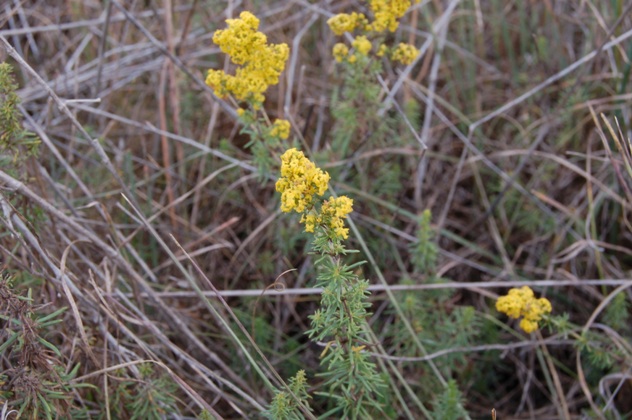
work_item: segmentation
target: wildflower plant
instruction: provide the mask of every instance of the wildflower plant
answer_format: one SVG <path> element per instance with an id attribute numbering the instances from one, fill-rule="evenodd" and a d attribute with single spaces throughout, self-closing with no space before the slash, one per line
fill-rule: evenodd
<path id="1" fill-rule="evenodd" d="M 320 255 L 315 264 L 319 272 L 317 285 L 324 288 L 321 307 L 312 317 L 312 328 L 308 333 L 311 339 L 326 342 L 321 361 L 327 366 L 324 385 L 329 389 L 326 395 L 332 398 L 334 407 L 327 415 L 339 414 L 345 417 L 366 417 L 371 407 L 380 408 L 375 401 L 382 383 L 366 351 L 367 342 L 362 339 L 369 305 L 366 300 L 368 281 L 359 279 L 354 266 L 345 265 L 340 257 L 350 252 L 341 242 L 349 237 L 344 221 L 352 209 L 353 201 L 347 196 L 323 198 L 329 186 L 329 176 L 295 148 L 291 148 L 281 155 L 281 176 L 275 187 L 281 194 L 281 211 L 299 213 L 306 232 L 314 234 L 313 250 Z M 215 32 L 213 40 L 238 68 L 233 76 L 218 70 L 209 70 L 206 82 L 220 98 L 231 97 L 238 108 L 237 113 L 243 126 L 242 133 L 250 136 L 251 140 L 245 147 L 250 147 L 261 175 L 265 175 L 274 162 L 272 157 L 290 135 L 291 127 L 289 121 L 279 119 L 271 123 L 262 106 L 268 86 L 276 84 L 290 52 L 286 44 L 268 44 L 266 36 L 258 31 L 259 20 L 249 12 L 242 12 L 239 19 L 227 19 L 228 28 Z M 273 418 L 294 418 L 299 415 L 298 401 L 284 391 L 278 391 L 266 414 Z M 305 406 L 308 396 L 305 390 L 306 376 L 300 373 L 290 382 L 298 387 L 293 392 Z M 357 37 L 352 46 L 362 54 L 368 54 L 372 47 L 371 42 L 365 37 Z"/>
<path id="2" fill-rule="evenodd" d="M 237 19 L 226 19 L 227 28 L 216 31 L 212 39 L 237 67 L 234 76 L 221 70 L 210 69 L 207 74 L 206 83 L 221 98 L 231 98 L 235 105 L 240 122 L 243 126 L 241 133 L 249 135 L 252 140 L 245 146 L 252 149 L 254 160 L 263 178 L 269 171 L 273 163 L 273 157 L 279 149 L 281 142 L 289 137 L 291 130 L 289 120 L 277 119 L 272 123 L 263 108 L 266 92 L 270 86 L 277 85 L 289 55 L 289 48 L 286 43 L 276 44 L 268 43 L 266 35 L 258 30 L 260 22 L 258 18 L 250 12 L 243 11 Z"/>
<path id="3" fill-rule="evenodd" d="M 405 14 L 411 6 L 411 0 L 397 0 L 393 1 L 381 0 L 369 0 L 369 7 L 373 15 L 372 20 L 361 13 L 354 12 L 349 14 L 343 13 L 335 15 L 327 21 L 330 28 L 337 37 L 347 33 L 358 33 L 351 44 L 354 50 L 350 54 L 344 43 L 338 43 L 334 46 L 333 54 L 338 62 L 346 61 L 352 64 L 358 62 L 359 57 L 369 57 L 369 53 L 372 49 L 378 57 L 386 57 L 404 64 L 410 64 L 416 57 L 419 51 L 412 44 L 400 43 L 395 47 L 388 47 L 384 40 L 389 32 L 395 32 L 399 26 L 399 21 Z M 373 48 L 373 39 L 377 48 Z"/>
<path id="4" fill-rule="evenodd" d="M 285 391 L 278 391 L 275 396 L 269 408 L 264 414 L 265 417 L 271 419 L 279 419 L 296 420 L 304 418 L 299 411 L 295 400 Z M 307 377 L 304 370 L 299 370 L 294 377 L 289 380 L 289 387 L 293 394 L 299 398 L 305 406 L 309 409 L 309 404 L 306 402 L 311 398 L 307 391 Z"/>
<path id="5" fill-rule="evenodd" d="M 281 175 L 276 185 L 277 191 L 281 193 L 281 209 L 285 212 L 295 212 L 301 214 L 301 221 L 305 226 L 305 231 L 313 234 L 313 250 L 318 256 L 315 263 L 318 273 L 316 287 L 323 288 L 320 308 L 311 316 L 311 328 L 308 332 L 309 337 L 326 344 L 321 356 L 321 364 L 326 366 L 327 371 L 322 374 L 327 391 L 321 394 L 333 400 L 333 408 L 324 416 L 367 418 L 372 411 L 381 409 L 376 401 L 383 383 L 370 359 L 366 349 L 372 345 L 364 338 L 369 304 L 367 300 L 368 281 L 360 278 L 356 272 L 358 264 L 346 265 L 341 257 L 353 251 L 345 248 L 343 241 L 348 238 L 348 231 L 343 222 L 352 211 L 353 200 L 345 196 L 322 198 L 327 190 L 330 177 L 296 149 L 290 149 L 282 155 Z"/>
<path id="6" fill-rule="evenodd" d="M 296 149 L 289 149 L 281 157 L 281 176 L 276 185 L 277 191 L 281 193 L 281 211 L 299 213 L 305 232 L 313 234 L 312 249 L 317 256 L 314 263 L 317 273 L 316 286 L 323 289 L 320 306 L 311 317 L 311 329 L 307 332 L 310 338 L 324 344 L 320 363 L 327 369 L 323 374 L 325 391 L 317 394 L 327 397 L 332 403 L 332 408 L 323 417 L 354 418 L 370 418 L 383 411 L 378 401 L 383 397 L 383 381 L 368 353 L 374 344 L 367 340 L 368 294 L 368 282 L 360 277 L 356 271 L 361 263 L 350 265 L 345 263 L 344 256 L 355 251 L 347 249 L 344 244 L 349 232 L 344 221 L 352 211 L 353 201 L 347 196 L 324 198 L 330 177 Z M 351 148 L 356 149 L 367 137 L 386 138 L 390 121 L 376 117 L 381 89 L 374 75 L 382 71 L 382 59 L 390 58 L 395 50 L 385 46 L 386 31 L 396 31 L 399 20 L 410 7 L 410 2 L 398 2 L 393 9 L 386 2 L 370 1 L 372 18 L 356 12 L 335 16 L 327 22 L 335 35 L 340 36 L 347 32 L 354 35 L 350 43 L 337 42 L 333 48 L 333 56 L 341 66 L 344 80 L 342 89 L 334 92 L 333 113 L 337 119 L 331 145 L 332 152 L 344 155 Z M 398 53 L 398 57 L 408 54 L 416 56 L 417 52 L 413 46 Z"/>
<path id="7" fill-rule="evenodd" d="M 338 64 L 336 70 L 340 80 L 332 95 L 331 114 L 335 120 L 331 134 L 330 150 L 335 156 L 342 158 L 376 148 L 403 146 L 410 143 L 412 137 L 406 134 L 414 124 L 418 114 L 407 124 L 399 113 L 381 113 L 383 93 L 382 85 L 378 81 L 380 75 L 384 75 L 384 68 L 389 67 L 397 61 L 409 65 L 420 54 L 414 45 L 404 44 L 394 47 L 391 33 L 397 30 L 400 22 L 411 6 L 412 1 L 391 1 L 369 0 L 367 14 L 355 12 L 337 14 L 327 21 L 329 28 L 336 37 L 346 37 L 337 40 L 332 49 L 332 56 Z M 397 191 L 393 191 L 396 195 L 403 184 L 399 178 L 394 184 L 389 177 L 396 171 L 395 167 L 400 167 L 406 172 L 406 163 L 404 158 L 399 162 L 389 162 L 385 172 L 372 172 L 369 166 L 380 169 L 384 157 L 378 156 L 370 161 L 366 160 L 354 162 L 352 170 L 356 171 L 361 175 L 355 178 L 360 185 L 349 184 L 376 195 L 382 195 L 381 186 L 393 185 Z M 337 179 L 342 180 L 349 169 L 345 169 L 339 174 L 332 170 Z M 372 175 L 370 184 L 365 181 L 369 178 L 363 175 L 370 172 Z"/>

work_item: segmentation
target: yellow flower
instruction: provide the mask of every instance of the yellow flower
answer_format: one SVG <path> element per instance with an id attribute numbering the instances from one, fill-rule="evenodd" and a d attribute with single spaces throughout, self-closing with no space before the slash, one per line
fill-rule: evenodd
<path id="1" fill-rule="evenodd" d="M 372 47 L 372 45 L 370 41 L 365 37 L 367 36 L 357 36 L 352 43 L 353 48 L 360 54 L 364 56 L 367 56 Z"/>
<path id="2" fill-rule="evenodd" d="M 411 5 L 410 0 L 370 0 L 370 8 L 373 13 L 375 19 L 368 27 L 368 29 L 377 32 L 383 32 L 387 30 L 394 32 L 397 28 L 399 24 L 398 20 L 404 15 Z"/>
<path id="3" fill-rule="evenodd" d="M 334 16 L 327 21 L 327 23 L 332 31 L 335 35 L 339 36 L 346 32 L 351 32 L 357 28 L 366 25 L 367 21 L 366 17 L 362 13 L 355 13 L 348 14 L 342 13 Z"/>
<path id="4" fill-rule="evenodd" d="M 349 52 L 348 48 L 345 44 L 341 43 L 336 43 L 333 48 L 332 53 L 334 57 L 337 62 L 342 62 L 347 56 Z"/>
<path id="5" fill-rule="evenodd" d="M 344 227 L 344 220 L 353 210 L 353 200 L 345 196 L 335 198 L 331 197 L 322 203 L 318 211 L 314 195 L 322 196 L 328 188 L 329 174 L 316 167 L 314 163 L 307 159 L 302 152 L 293 148 L 286 151 L 281 157 L 281 176 L 276 184 L 276 190 L 281 193 L 281 211 L 286 212 L 295 211 L 302 214 L 300 222 L 305 224 L 305 232 L 314 232 L 317 226 L 325 227 L 332 238 L 346 239 L 348 235 L 348 229 Z"/>
<path id="6" fill-rule="evenodd" d="M 227 19 L 226 22 L 229 28 L 222 30 L 217 30 L 213 36 L 213 42 L 220 47 L 221 51 L 229 55 L 233 63 L 240 65 L 245 64 L 253 59 L 254 54 L 265 49 L 267 41 L 266 35 L 257 31 L 259 26 L 259 20 L 250 12 L 245 11 L 240 14 L 240 19 Z"/>
<path id="7" fill-rule="evenodd" d="M 529 333 L 536 331 L 538 329 L 538 325 L 537 322 L 532 321 L 527 319 L 528 318 L 523 318 L 520 322 L 519 326 L 522 329 L 526 332 Z"/>
<path id="8" fill-rule="evenodd" d="M 224 97 L 232 93 L 238 101 L 252 101 L 256 104 L 263 102 L 265 98 L 263 94 L 269 86 L 277 84 L 281 73 L 289 56 L 289 49 L 287 44 L 268 44 L 266 35 L 257 31 L 260 22 L 251 12 L 242 12 L 239 19 L 230 19 L 226 20 L 228 28 L 216 31 L 213 37 L 213 42 L 217 44 L 223 52 L 229 55 L 232 62 L 240 66 L 236 71 L 235 76 L 230 75 L 218 70 L 209 70 L 205 83 L 212 88 L 219 97 Z"/>
<path id="9" fill-rule="evenodd" d="M 385 44 L 381 44 L 378 49 L 378 52 L 375 54 L 379 57 L 382 57 L 387 53 L 389 49 Z"/>
<path id="10" fill-rule="evenodd" d="M 408 65 L 412 63 L 415 59 L 419 53 L 419 50 L 413 45 L 408 44 L 404 43 L 400 43 L 395 49 L 392 54 L 392 59 L 395 61 L 399 61 L 403 64 Z"/>
<path id="11" fill-rule="evenodd" d="M 519 325 L 525 332 L 530 333 L 538 329 L 538 321 L 542 320 L 543 315 L 550 313 L 552 310 L 551 302 L 545 298 L 536 299 L 532 290 L 527 286 L 523 286 L 521 289 L 515 288 L 510 289 L 507 295 L 499 297 L 496 303 L 496 309 L 500 312 L 507 314 L 510 318 L 518 318 L 523 317 Z"/>
<path id="12" fill-rule="evenodd" d="M 281 210 L 284 212 L 290 212 L 293 210 L 299 213 L 303 213 L 313 207 L 314 201 L 314 195 L 322 196 L 327 189 L 329 180 L 329 174 L 316 167 L 314 163 L 307 159 L 302 152 L 293 148 L 286 151 L 281 157 L 282 162 L 281 169 L 281 177 L 276 184 L 276 190 L 282 194 L 281 201 Z"/>
<path id="13" fill-rule="evenodd" d="M 315 210 L 302 216 L 300 222 L 305 224 L 305 232 L 314 232 L 315 227 L 319 225 L 325 225 L 333 235 L 341 239 L 346 239 L 348 236 L 348 228 L 344 228 L 344 220 L 348 214 L 352 212 L 352 208 L 353 200 L 345 196 L 341 196 L 335 199 L 332 197 L 323 203 L 319 214 Z"/>
<path id="14" fill-rule="evenodd" d="M 305 232 L 314 232 L 315 227 L 321 223 L 321 219 L 318 214 L 311 213 L 309 214 L 304 214 L 301 218 L 300 222 L 305 224 Z"/>
<path id="15" fill-rule="evenodd" d="M 337 198 L 332 197 L 323 203 L 319 217 L 322 223 L 326 224 L 330 230 L 336 236 L 345 240 L 348 236 L 348 228 L 344 228 L 344 220 L 352 210 L 353 200 L 345 196 L 341 196 Z"/>
<path id="16" fill-rule="evenodd" d="M 326 192 L 330 178 L 329 174 L 316 167 L 314 163 L 307 159 L 302 152 L 293 148 L 286 151 L 281 157 L 281 176 L 276 184 L 276 190 L 281 193 L 281 211 L 286 212 L 295 211 L 302 214 L 300 222 L 305 224 L 305 232 L 314 232 L 317 226 L 325 227 L 328 231 L 332 238 L 346 239 L 348 235 L 348 229 L 344 227 L 344 220 L 352 210 L 353 200 L 345 196 L 335 198 L 331 197 L 322 203 L 318 212 L 314 196 L 321 196 Z"/>
<path id="17" fill-rule="evenodd" d="M 270 135 L 278 138 L 284 140 L 288 138 L 290 134 L 291 125 L 289 121 L 281 119 L 277 119 L 272 126 L 270 130 Z"/>

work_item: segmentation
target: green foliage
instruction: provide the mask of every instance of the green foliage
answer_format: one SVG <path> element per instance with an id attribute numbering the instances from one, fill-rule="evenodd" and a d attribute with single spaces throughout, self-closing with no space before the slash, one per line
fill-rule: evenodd
<path id="1" fill-rule="evenodd" d="M 364 327 L 363 322 L 367 315 L 367 309 L 370 305 L 366 300 L 368 284 L 367 280 L 359 280 L 352 266 L 347 266 L 338 258 L 325 257 L 315 261 L 320 270 L 316 287 L 324 287 L 321 304 L 325 308 L 311 316 L 313 329 L 309 331 L 310 338 L 314 337 L 319 340 L 344 334 L 344 339 L 353 339 L 362 332 Z"/>
<path id="2" fill-rule="evenodd" d="M 545 319 L 551 331 L 565 338 L 571 337 L 578 352 L 581 352 L 585 378 L 589 386 L 599 386 L 605 374 L 618 370 L 621 364 L 629 364 L 632 354 L 627 346 L 620 344 L 609 332 L 605 332 L 599 329 L 592 329 L 576 333 L 582 328 L 568 321 L 570 316 L 566 313 L 560 316 L 549 316 Z M 620 320 L 616 317 L 608 319 L 614 323 Z M 620 303 L 611 303 L 612 306 L 623 305 Z M 619 296 L 626 296 L 622 292 Z M 616 309 L 622 310 L 622 306 Z M 626 314 L 620 317 L 625 318 Z M 608 315 L 603 317 L 607 319 Z"/>
<path id="3" fill-rule="evenodd" d="M 573 331 L 573 326 L 570 322 L 568 313 L 566 313 L 556 316 L 550 316 L 545 318 L 546 324 L 551 332 L 556 332 L 566 338 Z"/>
<path id="4" fill-rule="evenodd" d="M 463 406 L 463 398 L 455 380 L 450 380 L 441 394 L 434 400 L 433 418 L 438 419 L 461 419 L 469 417 Z"/>
<path id="5" fill-rule="evenodd" d="M 419 217 L 417 235 L 418 241 L 411 246 L 411 259 L 414 264 L 414 268 L 416 272 L 427 275 L 433 275 L 435 271 L 438 255 L 438 247 L 435 240 L 435 233 L 430 223 L 432 216 L 430 209 L 425 209 Z"/>
<path id="6" fill-rule="evenodd" d="M 625 293 L 622 292 L 617 294 L 605 309 L 603 317 L 606 324 L 619 331 L 627 331 L 628 335 L 630 332 L 630 312 L 632 307 Z"/>
<path id="7" fill-rule="evenodd" d="M 305 418 L 299 408 L 295 397 L 299 399 L 304 406 L 311 410 L 308 401 L 311 398 L 307 391 L 307 378 L 304 370 L 299 370 L 294 377 L 289 380 L 289 387 L 294 397 L 287 391 L 281 391 L 277 390 L 269 408 L 263 414 L 265 418 L 277 420 L 297 420 Z"/>
<path id="8" fill-rule="evenodd" d="M 354 63 L 343 63 L 340 67 L 343 80 L 342 88 L 335 91 L 332 100 L 332 112 L 336 119 L 333 131 L 333 137 L 332 148 L 344 156 L 348 155 L 352 152 L 370 137 L 377 138 L 382 134 L 385 127 L 381 119 L 376 116 L 380 104 L 379 97 L 381 90 L 375 79 L 375 74 L 382 73 L 382 67 L 380 62 L 363 57 Z"/>
<path id="9" fill-rule="evenodd" d="M 176 385 L 167 374 L 156 375 L 151 364 L 144 364 L 139 366 L 140 378 L 140 383 L 136 383 L 133 388 L 129 390 L 134 392 L 130 394 L 131 398 L 127 401 L 126 406 L 131 415 L 130 419 L 161 419 L 175 411 L 175 399 L 173 394 L 177 389 Z"/>
<path id="10" fill-rule="evenodd" d="M 46 334 L 55 331 L 57 325 L 63 321 L 62 316 L 67 308 L 62 307 L 49 314 L 45 314 L 35 307 L 30 288 L 26 296 L 18 296 L 13 292 L 13 278 L 0 277 L 0 319 L 6 327 L 0 333 L 0 353 L 5 363 L 0 373 L 0 399 L 9 401 L 9 407 L 16 410 L 19 416 L 27 418 L 37 418 L 54 419 L 61 415 L 71 418 L 91 418 L 84 408 L 74 407 L 72 403 L 75 389 L 92 386 L 85 384 L 72 382 L 77 375 L 80 365 L 76 364 L 70 372 L 66 372 L 66 364 L 63 360 L 62 351 L 53 343 L 45 338 Z M 177 388 L 168 376 L 161 376 L 154 373 L 151 365 L 145 364 L 138 367 L 139 379 L 126 378 L 112 381 L 116 384 L 109 394 L 110 411 L 117 418 L 144 419 L 162 419 L 165 415 L 174 411 L 175 401 L 173 394 Z M 106 409 L 101 405 L 98 418 L 106 418 Z"/>
<path id="11" fill-rule="evenodd" d="M 586 355 L 588 360 L 593 367 L 602 370 L 607 370 L 615 363 L 615 349 L 602 339 L 600 335 L 588 331 L 581 334 L 581 336 L 577 337 L 576 345 L 580 351 Z"/>
<path id="12" fill-rule="evenodd" d="M 67 308 L 63 307 L 49 314 L 41 313 L 34 305 L 30 288 L 26 296 L 18 296 L 13 291 L 11 278 L 0 276 L 0 318 L 5 326 L 0 333 L 0 355 L 4 361 L 0 373 L 0 400 L 9 401 L 9 407 L 18 411 L 18 417 L 52 419 L 67 413 L 71 407 L 72 389 L 70 382 L 76 375 L 79 365 L 67 374 L 60 350 L 44 337 L 48 332 L 53 331 L 55 326 L 63 321 L 61 316 Z"/>
<path id="13" fill-rule="evenodd" d="M 18 108 L 20 101 L 16 91 L 18 86 L 14 82 L 11 65 L 4 62 L 0 64 L 0 167 L 5 168 L 10 168 L 14 175 L 20 174 L 23 178 L 24 171 L 22 166 L 28 158 L 37 155 L 39 143 L 39 139 L 32 133 L 24 129 L 21 124 L 21 115 Z"/>
<path id="14" fill-rule="evenodd" d="M 255 342 L 264 353 L 283 360 L 277 367 L 280 373 L 290 372 L 294 372 L 302 366 L 295 349 L 300 346 L 298 340 L 274 328 L 271 324 L 269 316 L 263 314 L 262 307 L 255 307 L 254 304 L 260 303 L 260 299 L 244 299 L 244 307 L 251 308 L 248 310 L 243 310 L 239 308 L 234 308 L 233 311 L 242 324 L 248 326 L 248 330 Z M 234 370 L 244 377 L 252 373 L 245 365 L 237 353 L 234 358 L 235 359 L 231 360 Z M 233 326 L 238 337 L 243 340 L 247 340 L 245 334 L 234 325 Z"/>
<path id="15" fill-rule="evenodd" d="M 494 215 L 500 220 L 504 220 L 508 216 L 507 220 L 508 224 L 503 225 L 505 228 L 501 233 L 507 236 L 521 232 L 527 233 L 533 236 L 542 235 L 551 232 L 555 230 L 555 220 L 548 216 L 535 206 L 535 204 L 514 188 L 507 188 L 507 183 L 487 170 L 481 172 L 489 176 L 491 179 L 486 179 L 485 186 L 490 193 L 490 200 L 497 204 L 494 208 L 495 212 Z M 543 182 L 551 182 L 555 175 L 550 166 L 543 165 L 540 169 L 540 173 L 537 179 Z M 518 181 L 523 182 L 519 176 Z M 510 175 L 512 171 L 507 171 Z"/>
<path id="16" fill-rule="evenodd" d="M 336 347 L 331 348 L 322 359 L 322 363 L 327 365 L 327 371 L 319 375 L 326 379 L 325 383 L 329 388 L 330 392 L 323 392 L 318 394 L 328 397 L 333 408 L 322 416 L 328 417 L 360 419 L 373 417 L 382 410 L 379 401 L 384 384 L 381 376 L 377 374 L 375 363 L 370 361 L 370 357 L 365 350 L 365 346 L 350 346 L 346 348 Z"/>
<path id="17" fill-rule="evenodd" d="M 200 420 L 216 420 L 216 419 L 209 411 L 205 409 L 198 415 L 197 419 Z"/>
<path id="18" fill-rule="evenodd" d="M 333 239 L 320 229 L 316 229 L 313 244 L 314 252 L 321 255 L 314 263 L 318 273 L 316 287 L 323 287 L 320 307 L 310 316 L 312 327 L 308 332 L 309 337 L 327 344 L 321 355 L 321 365 L 327 366 L 327 371 L 320 374 L 324 379 L 329 392 L 319 394 L 330 398 L 334 407 L 324 415 L 345 418 L 369 418 L 376 410 L 380 410 L 378 399 L 384 384 L 366 350 L 368 343 L 365 338 L 366 320 L 370 304 L 367 300 L 369 282 L 360 278 L 356 272 L 362 262 L 347 266 L 340 257 L 354 251 L 347 250 L 340 240 Z"/>
<path id="19" fill-rule="evenodd" d="M 390 343 L 388 353 L 411 357 L 419 357 L 424 356 L 417 343 L 421 342 L 428 354 L 445 351 L 449 351 L 433 361 L 446 377 L 454 377 L 458 380 L 466 380 L 463 368 L 467 363 L 467 352 L 452 352 L 448 350 L 471 346 L 482 330 L 481 322 L 475 308 L 468 306 L 455 306 L 453 302 L 456 292 L 448 287 L 421 291 L 411 290 L 398 293 L 398 299 L 403 315 L 410 323 L 416 337 L 411 334 L 394 310 L 387 311 L 393 316 L 392 322 L 384 327 L 386 335 L 385 343 Z M 411 277 L 422 277 L 427 284 L 441 284 L 449 280 L 436 277 L 436 268 L 438 253 L 434 230 L 430 224 L 432 215 L 430 210 L 425 210 L 418 218 L 417 242 L 409 247 L 413 271 L 412 276 L 403 276 L 401 285 L 412 285 L 416 283 Z M 456 381 L 451 381 L 438 397 L 436 390 L 443 387 L 432 377 L 428 377 L 416 384 L 418 394 L 428 399 L 435 397 L 435 409 L 433 418 L 454 418 L 467 417 L 467 413 L 460 401 L 460 394 Z M 424 375 L 417 367 L 410 365 L 411 375 Z"/>
<path id="20" fill-rule="evenodd" d="M 322 154 L 327 161 L 346 158 L 350 160 L 349 164 L 328 169 L 333 179 L 346 183 L 370 196 L 390 201 L 400 199 L 405 190 L 410 172 L 410 159 L 397 154 L 384 153 L 372 154 L 374 151 L 410 145 L 413 138 L 411 130 L 416 129 L 419 106 L 408 105 L 403 112 L 398 111 L 386 112 L 380 116 L 380 109 L 384 92 L 377 76 L 384 73 L 382 62 L 374 58 L 359 56 L 357 61 L 351 63 L 345 61 L 336 66 L 341 81 L 333 87 L 331 103 L 333 123 L 330 146 Z M 361 230 L 370 248 L 378 256 L 382 255 L 381 248 L 383 239 L 370 230 Z M 371 216 L 385 223 L 392 223 L 392 212 L 386 211 L 380 206 L 371 206 Z M 387 267 L 389 262 L 385 260 L 383 265 Z"/>
<path id="21" fill-rule="evenodd" d="M 428 354 L 456 348 L 465 348 L 473 344 L 475 340 L 481 333 L 482 327 L 480 319 L 475 309 L 470 306 L 461 306 L 451 307 L 450 300 L 454 298 L 454 291 L 447 289 L 433 289 L 422 292 L 416 291 L 401 292 L 400 304 L 405 317 L 409 320 L 419 339 L 425 347 Z M 403 324 L 396 317 L 394 323 L 388 327 L 388 337 L 394 348 L 393 352 L 404 355 L 416 357 L 421 356 L 413 338 Z M 466 363 L 467 354 L 463 352 L 453 352 L 444 355 L 436 360 L 436 364 L 449 375 L 460 373 L 460 366 Z M 443 283 L 445 279 L 431 279 L 430 283 Z M 403 279 L 401 285 L 413 284 L 410 279 Z"/>
<path id="22" fill-rule="evenodd" d="M 152 365 L 147 362 L 138 366 L 138 378 L 130 377 L 126 371 L 118 370 L 111 378 L 108 403 L 112 418 L 126 418 L 138 420 L 150 419 L 155 420 L 161 419 L 170 414 L 176 412 L 176 402 L 174 394 L 178 387 L 168 375 L 156 373 Z M 106 402 L 103 398 L 99 398 L 100 407 L 98 418 L 105 419 L 108 412 L 102 404 Z"/>
<path id="23" fill-rule="evenodd" d="M 382 62 L 361 56 L 355 63 L 344 62 L 338 66 L 342 83 L 334 89 L 332 97 L 332 115 L 335 121 L 332 131 L 331 151 L 337 158 L 352 157 L 366 150 L 375 150 L 382 147 L 394 147 L 410 143 L 411 138 L 410 129 L 403 121 L 402 117 L 388 114 L 380 116 L 379 111 L 381 104 L 382 87 L 375 76 L 383 73 Z M 403 185 L 400 178 L 396 180 L 401 169 L 399 161 L 387 161 L 388 157 L 377 157 L 354 162 L 355 170 L 364 175 L 352 181 L 364 190 L 379 196 L 386 193 L 388 197 L 393 197 L 401 191 Z M 418 108 L 409 105 L 405 112 L 409 111 L 413 122 L 415 121 Z M 332 170 L 332 178 L 344 180 L 336 170 Z M 375 172 L 376 167 L 380 173 Z"/>
<path id="24" fill-rule="evenodd" d="M 402 191 L 402 167 L 397 163 L 393 164 L 378 165 L 376 169 L 367 179 L 370 179 L 370 191 L 376 196 L 386 200 L 393 200 Z M 386 217 L 391 217 L 393 216 L 385 214 Z M 386 222 L 391 222 L 387 218 Z"/>
<path id="25" fill-rule="evenodd" d="M 27 163 L 30 158 L 37 156 L 40 142 L 36 135 L 22 128 L 21 112 L 18 108 L 20 100 L 16 92 L 18 87 L 14 80 L 11 66 L 3 61 L 0 65 L 0 169 L 17 179 L 24 182 L 28 179 Z M 21 215 L 34 225 L 39 226 L 45 219 L 41 209 L 22 199 L 18 199 L 13 192 L 5 192 L 7 198 L 11 205 L 20 208 Z M 1 196 L 0 200 L 5 200 Z"/>
<path id="26" fill-rule="evenodd" d="M 250 109 L 240 110 L 240 123 L 243 124 L 240 133 L 248 136 L 250 140 L 246 143 L 245 148 L 251 149 L 253 162 L 258 171 L 260 181 L 266 181 L 270 176 L 272 171 L 276 164 L 276 158 L 284 148 L 283 145 L 283 139 L 274 133 L 268 117 L 264 112 L 262 116 L 258 115 L 259 111 Z"/>

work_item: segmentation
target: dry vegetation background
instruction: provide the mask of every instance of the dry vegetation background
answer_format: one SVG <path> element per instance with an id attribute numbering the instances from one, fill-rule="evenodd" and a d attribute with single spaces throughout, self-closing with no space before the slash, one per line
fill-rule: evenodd
<path id="1" fill-rule="evenodd" d="M 393 39 L 416 44 L 423 53 L 412 67 L 386 65 L 376 84 L 382 88 L 372 116 L 401 122 L 376 140 L 363 121 L 347 143 L 337 147 L 333 128 L 358 115 L 331 112 L 343 82 L 330 53 L 336 39 L 325 23 L 335 12 L 364 10 L 366 3 L 355 1 L 68 0 L 64 1 L 5 0 L 0 7 L 0 58 L 13 66 L 24 127 L 41 139 L 39 155 L 0 167 L 0 261 L 4 280 L 0 289 L 2 341 L 17 331 L 24 340 L 2 348 L 0 389 L 10 407 L 46 405 L 65 418 L 193 418 L 204 410 L 219 418 L 256 418 L 273 396 L 254 373 L 243 353 L 252 353 L 275 384 L 275 377 L 246 337 L 248 333 L 283 379 L 304 368 L 316 388 L 320 346 L 304 336 L 319 299 L 318 291 L 309 290 L 314 274 L 306 240 L 296 219 L 279 212 L 273 174 L 257 173 L 231 103 L 218 101 L 203 81 L 208 68 L 228 68 L 226 58 L 211 41 L 213 32 L 244 9 L 257 14 L 271 43 L 288 42 L 292 54 L 280 83 L 268 93 L 265 107 L 271 117 L 290 119 L 294 133 L 332 174 L 334 189 L 355 199 L 350 247 L 359 249 L 365 277 L 374 285 L 371 325 L 381 342 L 384 375 L 412 393 L 385 393 L 384 403 L 393 418 L 423 418 L 411 395 L 434 413 L 445 402 L 442 379 L 454 379 L 471 418 L 488 418 L 493 406 L 502 418 L 630 418 L 632 389 L 630 306 L 632 250 L 629 160 L 632 6 L 620 0 L 557 1 L 443 0 L 421 1 L 407 14 Z M 595 332 L 587 352 L 571 334 L 545 329 L 529 337 L 494 310 L 494 299 L 510 287 L 540 281 L 535 292 L 551 299 L 554 315 L 568 314 L 568 333 Z M 420 353 L 392 308 L 396 299 L 431 356 Z M 418 229 L 420 213 L 432 210 L 432 233 Z M 421 261 L 437 244 L 438 258 L 428 269 Z M 297 268 L 280 278 L 286 291 L 266 290 L 282 272 Z M 311 402 L 317 414 L 325 411 L 326 402 L 317 397 Z M 19 299 L 31 288 L 32 306 Z M 400 287 L 387 295 L 385 285 Z"/>

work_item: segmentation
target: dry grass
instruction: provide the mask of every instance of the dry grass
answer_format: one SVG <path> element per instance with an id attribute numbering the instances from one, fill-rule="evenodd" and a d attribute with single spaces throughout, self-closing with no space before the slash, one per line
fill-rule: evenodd
<path id="1" fill-rule="evenodd" d="M 329 50 L 335 41 L 324 21 L 335 12 L 364 8 L 363 2 L 227 2 L 170 0 L 137 2 L 10 0 L 0 8 L 0 58 L 14 65 L 25 126 L 42 140 L 40 156 L 24 163 L 25 178 L 0 167 L 0 256 L 4 275 L 15 277 L 12 292 L 0 289 L 1 310 L 31 287 L 34 306 L 11 314 L 20 319 L 28 310 L 43 316 L 66 306 L 62 322 L 41 332 L 60 354 L 38 350 L 38 367 L 47 359 L 66 375 L 80 364 L 56 409 L 97 418 L 129 418 L 136 412 L 135 400 L 152 401 L 157 417 L 190 418 L 205 409 L 218 418 L 255 418 L 274 396 L 265 383 L 277 386 L 303 367 L 316 388 L 320 347 L 304 337 L 320 291 L 311 289 L 312 262 L 296 220 L 280 213 L 272 177 L 261 179 L 244 144 L 232 105 L 216 99 L 204 82 L 205 70 L 227 65 L 210 38 L 226 18 L 246 9 L 258 15 L 270 40 L 289 43 L 293 53 L 281 83 L 267 95 L 266 108 L 270 116 L 288 118 L 305 148 L 326 159 L 336 189 L 355 199 L 351 242 L 368 262 L 364 275 L 374 284 L 371 326 L 382 345 L 376 353 L 395 396 L 386 402 L 394 418 L 418 418 L 438 405 L 435 399 L 447 379 L 455 378 L 471 418 L 487 418 L 494 406 L 501 418 L 579 418 L 582 412 L 594 416 L 630 416 L 632 388 L 630 310 L 632 257 L 630 128 L 632 7 L 621 1 L 423 1 L 409 14 L 395 36 L 418 46 L 423 52 L 414 66 L 385 68 L 377 114 L 382 118 L 407 113 L 415 133 L 404 123 L 396 139 L 329 151 L 335 118 L 330 101 L 341 82 Z M 494 298 L 514 285 L 530 284 L 552 301 L 555 314 L 569 313 L 572 333 L 593 332 L 614 360 L 602 366 L 577 349 L 577 339 L 545 330 L 530 337 L 517 333 L 493 307 Z M 424 341 L 419 348 L 401 348 L 411 331 L 393 310 L 404 289 L 439 318 L 469 304 L 476 310 L 477 339 L 449 349 Z M 439 247 L 436 275 L 450 281 L 429 285 L 427 275 L 416 273 L 409 248 L 417 242 L 417 214 L 431 208 Z M 16 391 L 17 364 L 21 357 L 5 352 L 0 361 L 0 391 Z M 283 294 L 267 289 L 290 267 L 298 270 L 282 276 Z M 450 296 L 433 307 L 430 289 Z M 325 403 L 317 399 L 312 405 L 322 414 Z M 445 331 L 446 344 L 459 332 Z M 442 322 L 426 317 L 418 322 Z"/>

